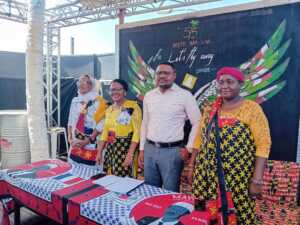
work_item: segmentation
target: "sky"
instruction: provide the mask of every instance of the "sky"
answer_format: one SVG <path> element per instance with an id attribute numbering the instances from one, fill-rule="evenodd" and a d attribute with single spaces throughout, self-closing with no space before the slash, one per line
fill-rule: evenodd
<path id="1" fill-rule="evenodd" d="M 117 19 L 112 20 L 108 20 L 62 28 L 61 31 L 61 55 L 69 55 L 71 50 L 70 41 L 72 36 L 74 39 L 74 51 L 76 55 L 97 54 L 106 54 L 115 52 L 115 27 L 118 23 Z M 26 47 L 27 25 L 7 20 L 0 19 L 0 28 L 1 32 L 0 39 L 0 51 L 25 52 Z M 223 0 L 215 2 L 203 4 L 191 7 L 187 7 L 173 10 L 172 14 L 162 13 L 154 13 L 137 16 L 133 16 L 125 18 L 125 23 L 150 19 L 179 14 L 198 11 L 213 8 L 236 4 L 252 2 L 258 0 Z M 60 0 L 46 0 L 47 7 L 50 5 L 54 5 Z"/>

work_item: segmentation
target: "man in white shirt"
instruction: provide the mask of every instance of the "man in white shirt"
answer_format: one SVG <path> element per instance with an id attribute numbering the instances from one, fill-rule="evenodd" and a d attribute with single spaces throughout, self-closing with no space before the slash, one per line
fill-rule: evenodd
<path id="1" fill-rule="evenodd" d="M 145 183 L 173 191 L 179 191 L 180 177 L 183 166 L 183 161 L 187 159 L 188 154 L 187 149 L 183 147 L 184 129 L 185 120 L 189 119 L 191 123 L 192 127 L 187 147 L 192 149 L 194 138 L 200 117 L 200 112 L 195 99 L 191 93 L 181 88 L 174 83 L 176 76 L 176 72 L 173 64 L 166 62 L 158 65 L 155 78 L 157 87 L 146 94 L 143 103 L 143 118 L 141 132 L 139 162 L 139 166 L 144 168 Z"/>

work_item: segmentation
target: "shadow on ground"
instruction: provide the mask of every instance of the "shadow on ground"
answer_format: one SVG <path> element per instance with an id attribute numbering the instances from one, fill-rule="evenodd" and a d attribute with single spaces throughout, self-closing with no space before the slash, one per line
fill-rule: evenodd
<path id="1" fill-rule="evenodd" d="M 21 211 L 21 225 L 59 225 L 59 224 L 52 221 L 44 217 L 40 216 L 25 208 L 22 208 Z M 14 225 L 14 216 L 13 212 L 10 216 L 10 219 L 11 225 Z"/>

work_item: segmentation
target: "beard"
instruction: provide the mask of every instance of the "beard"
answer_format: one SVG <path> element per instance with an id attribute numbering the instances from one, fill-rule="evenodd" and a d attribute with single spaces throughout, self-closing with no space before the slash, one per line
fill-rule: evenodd
<path id="1" fill-rule="evenodd" d="M 159 86 L 158 84 L 159 88 L 166 90 L 172 87 L 172 84 L 159 84 Z"/>

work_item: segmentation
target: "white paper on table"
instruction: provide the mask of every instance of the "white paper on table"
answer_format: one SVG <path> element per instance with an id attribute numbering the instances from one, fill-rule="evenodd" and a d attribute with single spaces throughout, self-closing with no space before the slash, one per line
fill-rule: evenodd
<path id="1" fill-rule="evenodd" d="M 133 179 L 133 178 L 124 177 L 123 179 L 122 177 L 122 181 L 115 183 L 112 184 L 107 187 L 108 190 L 116 192 L 123 194 L 126 194 L 139 186 L 145 182 L 142 180 Z"/>
<path id="2" fill-rule="evenodd" d="M 93 183 L 100 185 L 104 187 L 106 187 L 114 183 L 120 182 L 120 178 L 121 178 L 123 177 L 119 177 L 112 175 L 107 175 L 103 177 L 93 181 Z"/>
<path id="3" fill-rule="evenodd" d="M 126 194 L 139 186 L 145 182 L 143 180 L 139 180 L 127 177 L 120 177 L 112 175 L 108 175 L 104 177 L 96 180 L 93 183 L 100 185 L 111 191 L 116 192 L 123 194 Z"/>

